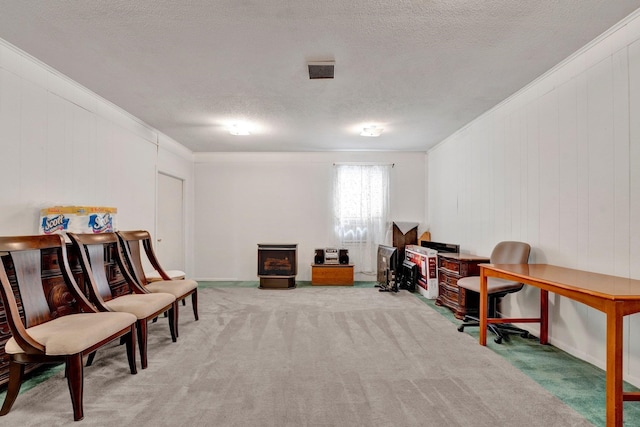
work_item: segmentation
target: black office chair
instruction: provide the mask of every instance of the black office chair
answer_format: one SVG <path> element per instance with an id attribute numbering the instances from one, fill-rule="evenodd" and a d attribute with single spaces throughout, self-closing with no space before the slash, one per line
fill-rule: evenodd
<path id="1" fill-rule="evenodd" d="M 490 259 L 491 264 L 527 264 L 530 252 L 530 245 L 526 243 L 513 241 L 504 241 L 497 244 L 493 250 Z M 498 317 L 498 305 L 501 298 L 511 293 L 520 291 L 525 286 L 521 283 L 495 278 L 488 278 L 487 286 L 488 296 L 488 318 Z M 504 340 L 508 340 L 510 334 L 518 334 L 525 338 L 529 335 L 528 331 L 508 324 L 487 324 L 487 328 L 496 335 L 495 342 L 499 344 Z M 480 292 L 480 276 L 469 276 L 458 280 L 457 285 L 462 288 L 478 293 Z M 463 323 L 458 327 L 458 331 L 463 332 L 465 327 L 474 326 L 479 326 L 479 318 L 474 316 L 466 315 L 463 320 Z"/>

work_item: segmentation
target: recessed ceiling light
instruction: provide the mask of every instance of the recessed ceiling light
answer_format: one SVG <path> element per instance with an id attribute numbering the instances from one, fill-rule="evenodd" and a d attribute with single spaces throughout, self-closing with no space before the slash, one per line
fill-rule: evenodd
<path id="1" fill-rule="evenodd" d="M 234 124 L 228 127 L 228 129 L 231 135 L 250 135 L 250 131 L 248 126 L 245 124 Z"/>
<path id="2" fill-rule="evenodd" d="M 365 127 L 360 134 L 361 136 L 376 137 L 380 136 L 383 130 L 383 128 L 379 128 L 375 126 L 368 126 L 370 127 Z"/>

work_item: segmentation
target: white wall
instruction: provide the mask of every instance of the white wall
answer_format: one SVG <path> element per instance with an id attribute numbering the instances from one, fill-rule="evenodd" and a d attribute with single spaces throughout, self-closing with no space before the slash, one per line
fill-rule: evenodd
<path id="1" fill-rule="evenodd" d="M 332 230 L 332 168 L 334 162 L 364 162 L 395 163 L 391 176 L 391 194 L 392 220 L 421 222 L 425 215 L 425 153 L 404 153 L 337 152 L 333 153 L 217 153 L 195 154 L 195 201 L 195 276 L 202 279 L 219 280 L 257 280 L 257 243 L 298 243 L 298 280 L 310 280 L 310 265 L 313 261 L 313 249 L 334 246 Z M 372 277 L 357 277 L 356 280 L 372 280 Z"/>
<path id="2" fill-rule="evenodd" d="M 57 205 L 93 205 L 118 207 L 117 224 L 120 229 L 146 229 L 155 234 L 157 171 L 167 171 L 188 181 L 189 207 L 193 206 L 193 158 L 191 152 L 117 107 L 9 44 L 0 39 L 0 235 L 37 234 L 40 208 Z M 188 218 L 188 227 L 192 228 L 192 221 Z"/>
<path id="3" fill-rule="evenodd" d="M 458 243 L 465 252 L 487 255 L 498 241 L 511 239 L 529 242 L 534 247 L 530 262 L 545 263 L 640 279 L 640 129 L 640 13 L 636 12 L 610 31 L 512 97 L 450 137 L 428 153 L 429 200 L 429 219 L 433 239 Z M 550 342 L 601 367 L 605 367 L 606 327 L 604 314 L 553 294 L 550 298 Z M 625 378 L 640 386 L 640 316 L 636 314 L 625 320 Z M 507 312 L 533 315 L 538 306 L 538 290 L 528 289 L 512 296 Z M 442 176 L 452 177 L 444 182 Z"/>

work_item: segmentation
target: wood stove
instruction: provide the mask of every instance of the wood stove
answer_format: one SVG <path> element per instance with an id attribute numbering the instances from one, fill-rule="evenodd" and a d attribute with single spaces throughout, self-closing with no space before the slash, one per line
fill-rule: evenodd
<path id="1" fill-rule="evenodd" d="M 260 288 L 268 288 L 285 289 L 296 288 L 295 277 L 297 273 L 297 244 L 258 244 L 258 275 L 260 278 Z"/>

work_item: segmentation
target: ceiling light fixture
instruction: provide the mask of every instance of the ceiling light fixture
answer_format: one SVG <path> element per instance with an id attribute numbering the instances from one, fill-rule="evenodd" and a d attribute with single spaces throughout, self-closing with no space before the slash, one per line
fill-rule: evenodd
<path id="1" fill-rule="evenodd" d="M 379 128 L 375 126 L 369 126 L 364 128 L 360 134 L 362 136 L 372 137 L 376 137 L 380 136 L 383 130 L 383 128 Z"/>
<path id="2" fill-rule="evenodd" d="M 234 124 L 228 127 L 228 129 L 231 135 L 250 135 L 250 132 L 248 126 L 244 124 Z"/>

